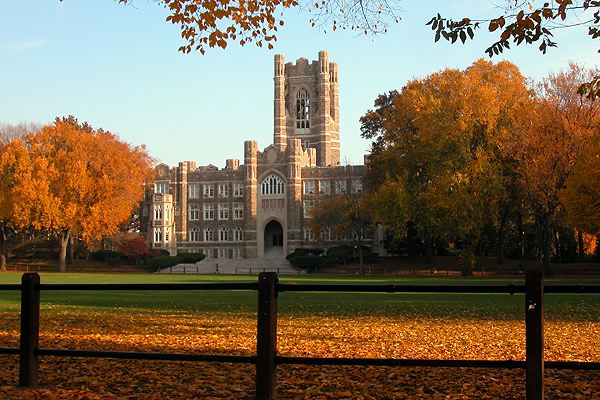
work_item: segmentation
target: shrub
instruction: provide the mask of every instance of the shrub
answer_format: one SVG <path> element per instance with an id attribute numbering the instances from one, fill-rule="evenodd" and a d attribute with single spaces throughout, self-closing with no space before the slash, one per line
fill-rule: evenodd
<path id="1" fill-rule="evenodd" d="M 288 259 L 299 256 L 319 256 L 323 255 L 325 251 L 323 249 L 317 248 L 298 248 L 293 251 L 295 252 L 289 253 L 286 257 L 286 259 Z"/>
<path id="2" fill-rule="evenodd" d="M 170 252 L 166 250 L 162 249 L 151 249 L 150 252 L 151 252 L 151 256 L 153 257 L 170 256 Z"/>
<path id="3" fill-rule="evenodd" d="M 177 256 L 181 258 L 183 263 L 196 263 L 203 260 L 206 256 L 202 253 L 179 253 Z"/>
<path id="4" fill-rule="evenodd" d="M 146 265 L 150 271 L 156 271 L 160 269 L 167 268 L 178 264 L 183 262 L 183 258 L 179 256 L 157 256 L 159 257 L 154 257 L 148 260 Z"/>
<path id="5" fill-rule="evenodd" d="M 123 257 L 122 253 L 112 250 L 100 250 L 89 254 L 91 260 L 103 261 L 107 261 L 110 259 L 118 258 L 122 258 Z"/>
<path id="6" fill-rule="evenodd" d="M 327 260 L 324 257 L 312 255 L 299 255 L 294 253 L 290 253 L 287 258 L 290 263 L 295 267 L 304 269 L 308 271 L 318 271 L 319 269 L 327 264 Z"/>

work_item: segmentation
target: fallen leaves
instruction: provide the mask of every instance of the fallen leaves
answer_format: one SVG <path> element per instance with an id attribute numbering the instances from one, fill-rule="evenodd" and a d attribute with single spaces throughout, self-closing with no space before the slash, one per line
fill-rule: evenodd
<path id="1" fill-rule="evenodd" d="M 285 356 L 495 359 L 524 359 L 525 349 L 524 322 L 506 320 L 448 319 L 427 317 L 415 318 L 376 316 L 300 316 L 282 315 L 278 323 L 278 353 Z M 17 356 L 0 356 L 0 399 L 245 399 L 254 392 L 254 366 L 245 364 L 174 362 L 41 357 L 39 378 L 40 388 L 25 391 L 15 387 L 18 375 Z M 222 313 L 151 312 L 136 310 L 115 313 L 59 308 L 42 313 L 40 342 L 43 348 L 91 349 L 122 351 L 149 351 L 247 355 L 255 353 L 256 331 L 255 313 Z M 380 367 L 314 366 L 285 365 L 277 367 L 277 392 L 280 399 L 523 399 L 525 391 L 523 370 Z M 600 346 L 597 341 L 600 330 L 600 322 L 546 321 L 546 360 L 600 361 Z M 600 373 L 596 371 L 566 371 L 546 370 L 547 398 L 598 398 L 600 391 Z M 0 346 L 18 346 L 18 316 L 11 312 L 0 314 Z"/>

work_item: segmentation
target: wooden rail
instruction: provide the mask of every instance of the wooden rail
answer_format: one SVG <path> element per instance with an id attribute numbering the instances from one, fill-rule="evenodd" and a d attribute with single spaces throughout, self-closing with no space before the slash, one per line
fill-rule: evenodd
<path id="1" fill-rule="evenodd" d="M 158 284 L 42 284 L 37 273 L 24 273 L 20 285 L 1 284 L 0 290 L 21 290 L 20 348 L 0 348 L 0 354 L 10 354 L 19 355 L 19 387 L 36 387 L 39 356 L 114 358 L 123 359 L 247 363 L 256 364 L 255 398 L 259 400 L 271 400 L 275 398 L 276 384 L 276 368 L 277 364 L 387 366 L 456 367 L 526 369 L 526 400 L 542 400 L 544 396 L 544 368 L 561 369 L 600 370 L 600 362 L 574 362 L 562 361 L 544 362 L 543 329 L 543 293 L 600 293 L 600 285 L 553 285 L 544 287 L 542 272 L 538 269 L 527 270 L 525 285 L 376 285 L 354 284 L 328 285 L 308 284 L 280 284 L 275 272 L 260 273 L 257 283 Z M 286 357 L 277 355 L 277 322 L 278 294 L 291 291 L 316 292 L 376 292 L 395 293 L 402 292 L 455 293 L 525 293 L 526 345 L 526 361 L 504 360 L 471 360 L 347 358 Z M 257 354 L 246 356 L 163 353 L 47 349 L 39 347 L 40 294 L 42 290 L 193 290 L 258 290 Z"/>

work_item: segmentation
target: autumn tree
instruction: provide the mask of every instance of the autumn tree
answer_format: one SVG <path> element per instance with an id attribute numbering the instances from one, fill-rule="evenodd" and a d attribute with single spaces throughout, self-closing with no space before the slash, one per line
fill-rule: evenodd
<path id="1" fill-rule="evenodd" d="M 41 125 L 34 123 L 21 122 L 17 124 L 0 123 L 0 155 L 1 155 L 7 143 L 14 140 L 17 140 L 28 133 L 35 133 L 41 129 Z M 8 219 L 0 219 L 0 272 L 6 271 L 6 262 L 8 254 L 8 249 L 9 239 L 14 236 L 15 230 Z M 0 192 L 0 204 L 2 204 L 3 194 Z"/>
<path id="2" fill-rule="evenodd" d="M 518 121 L 501 143 L 501 151 L 517 164 L 518 188 L 525 205 L 534 218 L 537 237 L 542 253 L 542 259 L 545 271 L 549 273 L 552 242 L 556 230 L 564 213 L 564 207 L 560 196 L 573 169 L 579 161 L 586 146 L 598 136 L 598 127 L 600 123 L 600 104 L 585 98 L 576 93 L 576 87 L 581 80 L 597 75 L 599 71 L 588 71 L 572 63 L 567 70 L 550 75 L 537 87 L 530 106 L 515 116 Z"/>
<path id="3" fill-rule="evenodd" d="M 59 271 L 66 271 L 66 252 L 69 239 L 73 234 L 87 242 L 105 237 L 116 231 L 121 223 L 131 215 L 132 209 L 142 196 L 144 180 L 151 176 L 151 160 L 144 147 L 133 147 L 119 140 L 117 136 L 101 129 L 96 130 L 85 123 L 80 125 L 74 117 L 58 119 L 51 125 L 44 126 L 39 133 L 26 135 L 22 140 L 9 142 L 0 159 L 2 203 L 1 201 L 0 218 L 10 220 L 16 227 L 43 230 L 60 239 Z"/>
<path id="4" fill-rule="evenodd" d="M 308 222 L 308 226 L 317 238 L 320 239 L 327 233 L 337 235 L 341 237 L 351 237 L 353 245 L 358 251 L 359 261 L 359 265 L 358 274 L 364 274 L 364 257 L 363 248 L 365 232 L 372 228 L 372 223 L 370 209 L 366 199 L 356 187 L 338 189 L 339 193 L 334 194 L 328 197 L 320 199 L 311 210 Z"/>
<path id="5" fill-rule="evenodd" d="M 452 43 L 460 42 L 464 43 L 469 40 L 474 38 L 476 31 L 481 28 L 497 34 L 499 38 L 486 49 L 486 53 L 491 57 L 502 53 L 513 45 L 517 46 L 522 44 L 537 45 L 540 51 L 545 54 L 549 48 L 558 46 L 554 34 L 566 28 L 587 28 L 587 35 L 593 40 L 600 40 L 600 1 L 594 0 L 548 0 L 537 4 L 533 1 L 513 0 L 505 0 L 505 7 L 493 17 L 478 19 L 464 17 L 456 19 L 452 18 L 446 18 L 438 14 L 427 23 L 435 33 L 435 41 L 443 39 Z M 600 97 L 600 75 L 596 74 L 585 81 L 580 81 L 577 90 L 581 95 L 586 95 L 593 100 Z"/>
<path id="6" fill-rule="evenodd" d="M 370 189 L 373 193 L 376 217 L 380 221 L 392 226 L 397 235 L 403 235 L 409 222 L 415 226 L 419 235 L 426 242 L 426 258 L 430 259 L 432 243 L 438 239 L 462 242 L 464 253 L 471 253 L 477 245 L 483 225 L 490 224 L 497 227 L 500 223 L 499 215 L 503 204 L 509 202 L 507 190 L 509 175 L 498 150 L 498 143 L 513 124 L 512 115 L 521 109 L 529 95 L 524 79 L 515 66 L 507 62 L 495 64 L 480 60 L 464 71 L 450 69 L 410 82 L 399 92 L 392 92 L 376 99 L 377 110 L 372 110 L 362 117 L 362 136 L 374 141 L 368 163 L 367 182 L 371 182 Z"/>

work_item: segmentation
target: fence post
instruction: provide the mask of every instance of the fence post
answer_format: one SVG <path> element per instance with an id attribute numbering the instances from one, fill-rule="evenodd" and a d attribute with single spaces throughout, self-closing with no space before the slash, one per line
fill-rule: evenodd
<path id="1" fill-rule="evenodd" d="M 37 383 L 38 361 L 37 349 L 39 348 L 39 327 L 40 305 L 40 292 L 39 288 L 40 278 L 38 273 L 26 273 L 22 276 L 21 287 L 21 312 L 20 335 L 20 351 L 19 374 L 19 386 L 33 388 Z"/>
<path id="2" fill-rule="evenodd" d="M 526 400 L 544 400 L 544 356 L 543 323 L 544 319 L 543 296 L 543 273 L 541 268 L 531 268 L 526 271 L 526 296 L 525 300 L 526 314 Z"/>
<path id="3" fill-rule="evenodd" d="M 278 278 L 276 273 L 272 272 L 264 272 L 259 274 L 258 281 L 258 312 L 257 335 L 256 385 L 256 400 L 271 400 L 275 398 L 275 371 L 276 367 L 275 358 L 277 350 L 276 340 L 277 338 L 277 288 Z"/>

